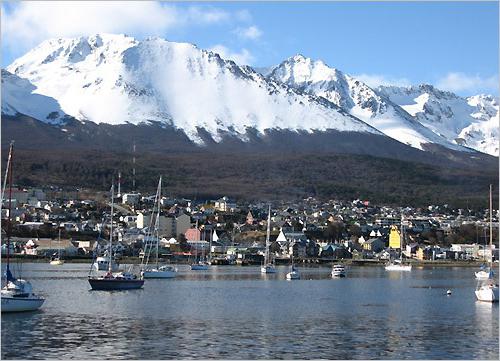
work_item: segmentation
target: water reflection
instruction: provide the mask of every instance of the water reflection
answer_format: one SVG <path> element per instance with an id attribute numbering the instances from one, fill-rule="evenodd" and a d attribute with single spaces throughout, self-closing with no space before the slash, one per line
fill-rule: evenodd
<path id="1" fill-rule="evenodd" d="M 48 267 L 26 265 L 24 270 L 39 277 L 33 286 L 48 297 L 41 312 L 2 316 L 2 359 L 58 358 L 99 359 L 204 359 L 209 358 L 228 359 L 318 359 L 401 359 L 412 358 L 435 359 L 498 359 L 498 306 L 475 301 L 474 291 L 475 282 L 468 269 L 426 269 L 395 276 L 380 267 L 351 267 L 347 279 L 331 280 L 329 267 L 301 268 L 303 279 L 297 282 L 284 282 L 287 266 L 279 267 L 278 274 L 262 276 L 259 267 L 214 267 L 204 272 L 190 271 L 188 266 L 180 266 L 178 278 L 167 280 L 147 280 L 143 290 L 119 292 L 89 292 L 86 265 L 76 265 L 64 272 L 55 272 Z M 447 298 L 445 290 L 453 288 L 453 295 Z"/>

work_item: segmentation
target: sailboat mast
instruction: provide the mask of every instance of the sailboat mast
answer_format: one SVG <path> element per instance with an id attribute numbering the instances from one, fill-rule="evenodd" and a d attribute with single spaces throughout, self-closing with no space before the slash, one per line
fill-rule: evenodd
<path id="1" fill-rule="evenodd" d="M 157 193 L 157 205 L 158 203 L 157 210 L 156 233 L 156 269 L 158 269 L 159 263 L 159 234 L 160 224 L 159 226 L 160 218 L 160 212 L 161 206 L 160 208 L 161 190 L 161 185 L 162 177 L 160 176 Z"/>
<path id="2" fill-rule="evenodd" d="M 403 258 L 403 252 L 404 234 L 403 216 L 403 213 L 401 213 L 401 240 L 400 244 L 401 248 L 400 256 L 401 262 Z"/>
<path id="3" fill-rule="evenodd" d="M 6 282 L 8 283 L 12 276 L 10 270 L 10 245 L 12 226 L 12 219 L 11 215 L 12 209 L 12 172 L 13 150 L 13 142 L 11 142 L 9 150 L 8 168 L 9 186 L 8 218 L 7 233 L 7 249 L 6 272 Z"/>
<path id="4" fill-rule="evenodd" d="M 109 255 L 108 270 L 111 274 L 112 268 L 112 247 L 113 227 L 113 222 L 114 202 L 114 184 L 112 184 L 111 191 L 111 219 L 110 224 L 111 224 L 110 228 L 110 232 L 109 251 Z"/>
<path id="5" fill-rule="evenodd" d="M 492 186 L 490 183 L 489 194 L 489 214 L 490 218 L 489 225 L 490 248 L 491 255 L 490 256 L 490 271 L 492 268 L 493 254 L 492 239 L 493 241 L 492 213 L 493 212 L 492 207 Z"/>
<path id="6" fill-rule="evenodd" d="M 270 213 L 271 207 L 269 204 L 268 213 L 267 225 L 266 240 L 266 247 L 265 260 L 265 264 L 268 264 L 269 262 L 269 250 L 270 232 L 270 224 L 271 220 Z"/>

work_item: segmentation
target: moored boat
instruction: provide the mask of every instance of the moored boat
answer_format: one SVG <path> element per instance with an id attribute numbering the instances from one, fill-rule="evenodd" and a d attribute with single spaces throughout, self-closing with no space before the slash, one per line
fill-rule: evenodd
<path id="1" fill-rule="evenodd" d="M 102 276 L 93 274 L 89 275 L 88 280 L 90 285 L 93 290 L 123 290 L 138 289 L 142 288 L 144 281 L 141 274 L 139 277 L 129 272 L 123 272 L 113 273 L 112 267 L 113 259 L 111 256 L 108 263 L 108 270 L 106 274 Z M 114 185 L 111 186 L 111 209 L 110 230 L 110 234 L 108 254 L 112 255 L 113 222 L 114 208 Z"/>
<path id="2" fill-rule="evenodd" d="M 335 278 L 339 277 L 340 278 L 346 277 L 346 273 L 345 266 L 340 264 L 336 264 L 338 265 L 334 265 L 331 272 L 331 276 Z"/>
<path id="3" fill-rule="evenodd" d="M 141 274 L 143 278 L 150 278 L 163 279 L 176 277 L 177 269 L 172 266 L 167 265 L 159 266 L 159 239 L 160 241 L 159 230 L 160 215 L 161 185 L 162 177 L 160 176 L 152 214 L 151 217 L 151 222 L 148 233 L 149 236 L 154 235 L 154 237 L 147 237 L 148 240 L 155 239 L 155 265 L 149 265 L 149 260 L 153 247 L 151 242 L 146 243 L 145 252 L 145 256 L 142 261 L 146 260 L 144 264 L 141 264 Z M 156 217 L 153 216 L 156 210 Z M 155 223 L 153 228 L 153 219 Z"/>
<path id="4" fill-rule="evenodd" d="M 266 248 L 265 252 L 264 263 L 261 267 L 261 273 L 266 274 L 272 274 L 276 273 L 276 269 L 273 263 L 270 262 L 270 253 L 269 249 L 270 245 L 270 227 L 271 219 L 270 215 L 271 211 L 271 206 L 269 205 L 267 224 L 266 239 Z"/>
<path id="5" fill-rule="evenodd" d="M 1 313 L 10 312 L 32 311 L 40 309 L 46 299 L 33 293 L 31 283 L 22 279 L 16 279 L 13 275 L 10 269 L 10 245 L 12 224 L 11 220 L 12 208 L 12 172 L 13 150 L 13 142 L 10 145 L 7 163 L 7 169 L 5 181 L 9 178 L 9 198 L 8 213 L 6 255 L 5 286 L 0 290 L 1 298 Z M 2 198 L 1 202 L 3 203 L 4 186 L 2 192 Z"/>
<path id="6" fill-rule="evenodd" d="M 489 272 L 486 281 L 481 280 L 479 281 L 475 291 L 475 295 L 478 301 L 489 302 L 499 302 L 499 286 L 494 282 L 493 278 L 493 274 Z M 493 264 L 493 248 L 492 244 L 493 236 L 493 221 L 492 216 L 493 212 L 492 205 L 492 185 L 490 185 L 489 192 L 489 232 L 491 256 L 489 262 L 489 269 L 492 273 Z M 477 278 L 477 272 L 476 275 Z"/>

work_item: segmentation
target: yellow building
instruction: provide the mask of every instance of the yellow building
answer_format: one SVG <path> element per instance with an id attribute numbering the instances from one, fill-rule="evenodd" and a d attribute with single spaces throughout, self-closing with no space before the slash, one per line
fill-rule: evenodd
<path id="1" fill-rule="evenodd" d="M 400 249 L 401 247 L 401 236 L 397 226 L 393 225 L 392 225 L 390 230 L 389 239 L 389 247 L 395 249 Z"/>

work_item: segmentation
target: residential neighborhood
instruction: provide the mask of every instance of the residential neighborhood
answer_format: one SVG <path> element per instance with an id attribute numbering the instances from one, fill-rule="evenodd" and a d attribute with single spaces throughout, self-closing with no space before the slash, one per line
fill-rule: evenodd
<path id="1" fill-rule="evenodd" d="M 337 200 L 322 201 L 314 198 L 301 199 L 294 202 L 239 202 L 226 196 L 212 200 L 197 200 L 162 197 L 158 228 L 160 253 L 164 259 L 173 262 L 186 262 L 202 253 L 211 255 L 214 262 L 221 264 L 261 264 L 264 256 L 267 221 L 267 208 L 271 205 L 270 250 L 275 262 L 288 263 L 292 256 L 297 262 L 318 263 L 334 260 L 363 260 L 384 261 L 399 253 L 402 238 L 403 257 L 417 261 L 478 261 L 498 258 L 498 218 L 496 210 L 493 215 L 494 240 L 493 247 L 489 246 L 489 210 L 452 209 L 446 205 L 431 205 L 421 208 L 380 206 L 358 199 L 348 202 Z M 12 197 L 12 223 L 11 254 L 43 258 L 60 251 L 65 258 L 91 259 L 102 253 L 108 243 L 110 224 L 110 195 L 81 199 L 88 194 L 48 192 L 38 188 L 15 188 Z M 115 200 L 115 211 L 113 221 L 113 251 L 116 256 L 141 258 L 146 242 L 157 242 L 148 236 L 152 223 L 151 214 L 154 198 L 151 194 L 125 193 Z M 2 206 L 2 223 L 8 218 L 8 203 Z M 6 254 L 5 233 L 2 239 L 2 254 Z M 2 233 L 8 228 L 2 226 Z"/>

